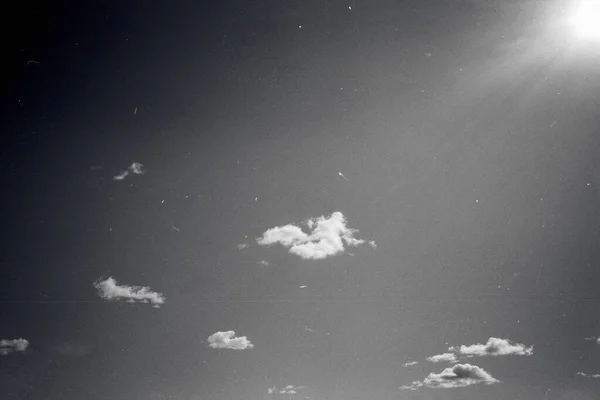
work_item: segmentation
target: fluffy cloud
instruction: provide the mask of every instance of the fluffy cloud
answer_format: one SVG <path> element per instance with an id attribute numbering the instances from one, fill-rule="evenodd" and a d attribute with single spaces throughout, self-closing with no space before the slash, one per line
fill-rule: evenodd
<path id="1" fill-rule="evenodd" d="M 6 355 L 17 352 L 24 352 L 28 348 L 29 344 L 28 340 L 21 338 L 13 339 L 9 340 L 5 339 L 0 340 L 0 355 Z"/>
<path id="2" fill-rule="evenodd" d="M 255 346 L 244 336 L 239 337 L 235 337 L 235 331 L 230 331 L 222 332 L 220 331 L 215 333 L 208 337 L 209 348 L 210 347 L 214 349 L 228 349 L 239 350 L 250 349 Z"/>
<path id="3" fill-rule="evenodd" d="M 285 247 L 289 247 L 289 252 L 298 256 L 304 259 L 322 259 L 339 253 L 344 251 L 344 242 L 349 246 L 357 246 L 365 242 L 361 239 L 357 239 L 353 237 L 357 230 L 346 227 L 346 217 L 340 212 L 335 212 L 329 217 L 322 216 L 315 219 L 309 219 L 306 224 L 313 231 L 309 234 L 303 232 L 301 228 L 290 224 L 283 226 L 272 228 L 264 232 L 262 237 L 256 239 L 257 243 L 262 246 L 272 245 L 278 243 Z"/>
<path id="4" fill-rule="evenodd" d="M 289 385 L 280 390 L 275 387 L 273 387 L 268 389 L 268 394 L 281 394 L 294 395 L 298 393 L 301 390 L 305 388 L 305 386 L 299 386 Z"/>
<path id="5" fill-rule="evenodd" d="M 500 382 L 480 367 L 468 364 L 457 364 L 452 367 L 444 369 L 440 374 L 431 373 L 422 381 L 414 381 L 411 385 L 399 387 L 405 390 L 415 390 L 420 387 L 437 388 L 450 388 L 463 387 L 478 384 L 492 384 Z"/>
<path id="6" fill-rule="evenodd" d="M 443 362 L 449 362 L 451 363 L 458 362 L 457 358 L 456 358 L 455 354 L 451 353 L 444 353 L 442 354 L 436 355 L 426 358 L 426 360 L 434 363 Z"/>
<path id="7" fill-rule="evenodd" d="M 139 301 L 145 303 L 151 303 L 156 308 L 165 303 L 165 298 L 162 293 L 154 292 L 148 287 L 118 285 L 116 280 L 110 277 L 105 280 L 96 281 L 93 285 L 98 289 L 98 293 L 101 298 L 108 300 L 128 299 L 128 301 L 133 302 Z"/>
<path id="8" fill-rule="evenodd" d="M 124 179 L 131 174 L 137 175 L 141 175 L 144 173 L 143 166 L 141 163 L 137 162 L 133 162 L 128 168 L 112 178 L 115 180 L 122 180 Z"/>
<path id="9" fill-rule="evenodd" d="M 373 240 L 369 241 L 368 240 L 368 244 L 373 248 L 376 249 L 377 247 L 377 245 L 375 241 Z"/>
<path id="10" fill-rule="evenodd" d="M 418 362 L 417 361 L 413 361 L 411 362 L 407 362 L 403 364 L 403 367 L 408 367 L 413 366 L 418 364 Z"/>
<path id="11" fill-rule="evenodd" d="M 454 346 L 449 348 L 449 351 L 453 351 L 468 357 L 479 356 L 523 355 L 533 355 L 533 346 L 528 347 L 518 343 L 512 344 L 509 340 L 491 337 L 486 344 L 478 344 L 467 346 L 461 345 L 460 347 Z"/>
<path id="12" fill-rule="evenodd" d="M 580 372 L 579 372 L 575 375 L 581 376 L 587 378 L 593 378 L 597 379 L 600 378 L 600 374 L 593 374 L 591 375 Z"/>

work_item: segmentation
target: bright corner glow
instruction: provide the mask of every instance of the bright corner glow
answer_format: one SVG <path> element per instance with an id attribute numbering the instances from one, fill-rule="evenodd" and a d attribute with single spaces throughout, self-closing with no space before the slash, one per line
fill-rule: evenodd
<path id="1" fill-rule="evenodd" d="M 573 16 L 571 23 L 577 35 L 583 38 L 590 39 L 596 39 L 600 40 L 600 0 L 580 0 Z"/>

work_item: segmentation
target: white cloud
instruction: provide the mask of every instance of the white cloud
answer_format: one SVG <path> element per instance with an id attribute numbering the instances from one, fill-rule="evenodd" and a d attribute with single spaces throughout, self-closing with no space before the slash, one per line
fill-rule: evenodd
<path id="1" fill-rule="evenodd" d="M 165 303 L 165 298 L 162 293 L 154 292 L 148 287 L 118 285 L 116 280 L 110 277 L 105 280 L 96 281 L 93 285 L 98 289 L 98 293 L 101 298 L 108 300 L 128 299 L 128 301 L 133 302 L 139 301 L 145 303 L 151 303 L 156 308 Z"/>
<path id="2" fill-rule="evenodd" d="M 591 375 L 580 372 L 579 372 L 575 375 L 581 376 L 587 378 L 592 378 L 596 379 L 600 378 L 600 374 L 593 374 Z"/>
<path id="3" fill-rule="evenodd" d="M 27 349 L 29 345 L 29 341 L 27 339 L 19 338 L 17 339 L 9 339 L 11 340 L 4 339 L 0 340 L 0 355 L 6 355 L 17 352 L 23 352 Z"/>
<path id="4" fill-rule="evenodd" d="M 112 178 L 115 180 L 122 180 L 126 178 L 129 174 L 129 171 L 125 170 L 126 171 L 123 171 L 117 175 Z"/>
<path id="5" fill-rule="evenodd" d="M 454 346 L 449 348 L 449 351 L 454 351 L 468 357 L 479 356 L 523 355 L 533 355 L 533 346 L 528 347 L 518 343 L 512 344 L 509 340 L 491 337 L 486 344 L 478 344 L 467 346 L 461 345 L 460 347 Z"/>
<path id="6" fill-rule="evenodd" d="M 117 175 L 112 178 L 115 180 L 123 180 L 128 176 L 131 174 L 140 175 L 144 174 L 143 166 L 141 163 L 137 162 L 133 162 L 128 168 L 128 169 L 121 172 Z"/>
<path id="7" fill-rule="evenodd" d="M 431 373 L 422 381 L 415 381 L 410 385 L 401 386 L 400 388 L 406 390 L 415 390 L 421 387 L 436 388 L 450 388 L 463 387 L 481 383 L 490 385 L 500 382 L 480 367 L 468 364 L 458 364 L 445 369 L 440 374 Z"/>
<path id="8" fill-rule="evenodd" d="M 250 349 L 255 346 L 244 336 L 239 337 L 235 337 L 235 331 L 228 331 L 224 332 L 220 331 L 215 333 L 208 337 L 209 348 L 210 347 L 214 349 L 228 349 L 239 350 Z"/>
<path id="9" fill-rule="evenodd" d="M 368 240 L 368 244 L 373 248 L 376 249 L 377 247 L 377 245 L 375 241 L 373 240 L 369 241 Z"/>
<path id="10" fill-rule="evenodd" d="M 344 251 L 344 242 L 349 246 L 357 246 L 365 242 L 361 239 L 356 239 L 353 235 L 358 231 L 355 229 L 351 229 L 346 226 L 346 217 L 340 212 L 335 212 L 328 218 L 322 216 L 315 219 L 309 219 L 306 224 L 313 232 L 307 235 L 300 227 L 290 224 L 283 226 L 272 228 L 264 232 L 262 237 L 256 239 L 257 243 L 262 246 L 272 245 L 277 243 L 289 248 L 289 252 L 298 256 L 304 259 L 322 259 L 339 253 Z"/>
<path id="11" fill-rule="evenodd" d="M 289 385 L 281 389 L 277 389 L 277 387 L 273 387 L 268 389 L 268 394 L 282 394 L 293 395 L 298 394 L 299 391 L 305 388 L 305 386 L 299 386 Z"/>
<path id="12" fill-rule="evenodd" d="M 245 243 L 241 243 L 237 245 L 237 247 L 240 251 L 241 250 L 245 249 L 249 247 L 249 244 Z"/>
<path id="13" fill-rule="evenodd" d="M 419 364 L 417 361 L 413 361 L 411 362 L 407 362 L 403 364 L 403 367 L 408 367 L 413 366 Z"/>
<path id="14" fill-rule="evenodd" d="M 133 162 L 129 169 L 133 174 L 140 175 L 144 173 L 143 166 L 141 163 L 137 162 Z"/>
<path id="15" fill-rule="evenodd" d="M 600 344 L 600 336 L 596 337 L 594 336 L 592 337 L 585 337 L 584 340 L 593 341 L 594 341 L 598 344 Z"/>
<path id="16" fill-rule="evenodd" d="M 457 358 L 456 358 L 455 354 L 451 353 L 444 353 L 442 354 L 436 355 L 426 358 L 426 360 L 434 363 L 443 362 L 449 362 L 451 363 L 458 362 Z"/>

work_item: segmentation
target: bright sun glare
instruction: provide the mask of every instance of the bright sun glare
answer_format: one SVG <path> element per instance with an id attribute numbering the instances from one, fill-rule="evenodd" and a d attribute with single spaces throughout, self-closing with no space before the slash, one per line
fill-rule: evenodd
<path id="1" fill-rule="evenodd" d="M 576 32 L 581 37 L 591 39 L 596 39 L 600 40 L 600 0 L 581 0 L 571 21 Z"/>

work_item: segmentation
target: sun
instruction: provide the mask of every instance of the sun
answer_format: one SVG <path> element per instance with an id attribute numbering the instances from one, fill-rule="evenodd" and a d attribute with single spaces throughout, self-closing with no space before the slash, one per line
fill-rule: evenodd
<path id="1" fill-rule="evenodd" d="M 600 40 L 600 0 L 581 0 L 578 5 L 572 18 L 571 23 L 577 35 L 586 39 L 595 39 Z"/>

